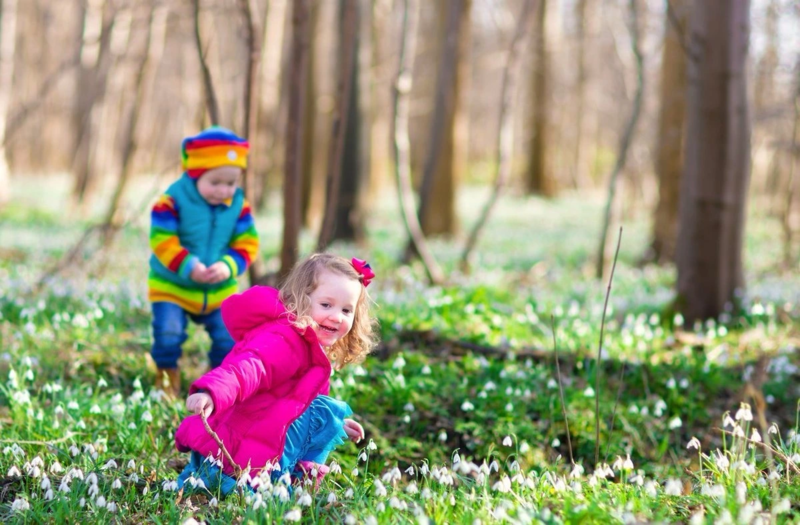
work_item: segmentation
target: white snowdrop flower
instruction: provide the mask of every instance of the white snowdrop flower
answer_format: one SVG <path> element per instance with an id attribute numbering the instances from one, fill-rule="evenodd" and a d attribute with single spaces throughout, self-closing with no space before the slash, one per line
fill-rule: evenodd
<path id="1" fill-rule="evenodd" d="M 517 472 L 521 470 L 521 466 L 517 460 L 515 460 L 510 464 L 509 468 L 510 472 Z"/>
<path id="2" fill-rule="evenodd" d="M 647 480 L 644 484 L 644 490 L 647 495 L 651 498 L 655 498 L 657 496 L 658 484 L 651 480 Z"/>
<path id="3" fill-rule="evenodd" d="M 788 512 L 791 510 L 791 503 L 789 499 L 783 498 L 772 507 L 772 515 L 776 515 Z"/>
<path id="4" fill-rule="evenodd" d="M 443 430 L 439 432 L 438 439 L 441 442 L 445 442 L 447 439 L 447 435 L 446 431 Z"/>
<path id="5" fill-rule="evenodd" d="M 419 470 L 422 475 L 426 477 L 429 472 L 428 464 L 423 462 Z"/>
<path id="6" fill-rule="evenodd" d="M 403 507 L 403 502 L 401 502 L 396 496 L 392 496 L 389 501 L 389 505 L 391 508 L 398 509 L 402 509 Z"/>
<path id="7" fill-rule="evenodd" d="M 365 519 L 364 524 L 367 525 L 378 525 L 378 523 L 377 519 L 373 516 L 372 515 L 368 515 Z M 380 509 L 380 511 L 385 510 L 385 506 L 384 509 Z M 382 502 L 381 504 L 378 505 L 382 505 Z"/>
<path id="8" fill-rule="evenodd" d="M 430 366 L 426 364 L 423 367 L 421 370 L 421 374 L 425 375 L 429 375 L 431 374 L 431 370 Z"/>
<path id="9" fill-rule="evenodd" d="M 98 404 L 94 404 L 90 409 L 90 413 L 93 414 L 99 414 L 101 413 L 101 409 Z"/>
<path id="10" fill-rule="evenodd" d="M 669 421 L 668 426 L 669 429 L 676 429 L 681 427 L 682 425 L 682 421 L 680 417 L 676 416 Z"/>
<path id="11" fill-rule="evenodd" d="M 666 386 L 669 389 L 675 389 L 676 387 L 676 382 L 674 378 L 671 378 L 667 381 Z"/>
<path id="12" fill-rule="evenodd" d="M 405 404 L 403 408 L 406 412 L 414 412 L 415 410 L 415 409 L 414 405 L 410 402 L 409 402 Z"/>
<path id="13" fill-rule="evenodd" d="M 503 476 L 500 480 L 495 483 L 492 487 L 493 490 L 498 492 L 505 493 L 509 492 L 511 489 L 511 482 L 508 476 Z"/>
<path id="14" fill-rule="evenodd" d="M 507 412 L 512 412 L 514 409 L 514 405 L 510 402 L 509 402 L 504 406 L 504 410 Z"/>
<path id="15" fill-rule="evenodd" d="M 393 363 L 392 367 L 395 369 L 401 369 L 405 366 L 406 362 L 402 356 L 398 356 Z"/>
<path id="16" fill-rule="evenodd" d="M 97 475 L 93 472 L 86 476 L 86 483 L 92 485 L 97 485 L 98 481 Z"/>
<path id="17" fill-rule="evenodd" d="M 132 459 L 130 459 L 126 466 L 127 468 L 128 469 L 135 470 L 136 466 L 136 464 L 134 460 Z"/>
<path id="18" fill-rule="evenodd" d="M 736 420 L 752 421 L 753 418 L 750 405 L 746 403 L 741 403 L 739 410 L 737 410 L 735 417 Z"/>
<path id="19" fill-rule="evenodd" d="M 31 465 L 34 466 L 42 468 L 45 466 L 44 462 L 41 457 L 37 455 L 31 462 Z"/>
<path id="20" fill-rule="evenodd" d="M 800 464 L 800 454 L 796 453 L 789 458 L 791 462 L 795 464 L 796 465 Z"/>
<path id="21" fill-rule="evenodd" d="M 341 472 L 341 467 L 339 463 L 335 461 L 331 463 L 330 468 L 330 474 L 340 474 Z"/>
<path id="22" fill-rule="evenodd" d="M 62 405 L 58 405 L 54 410 L 54 415 L 58 417 L 58 416 L 62 416 L 65 412 L 63 407 Z"/>
<path id="23" fill-rule="evenodd" d="M 660 417 L 664 414 L 662 413 L 667 409 L 667 405 L 663 399 L 658 399 L 655 404 L 654 408 L 654 412 L 653 412 L 656 417 Z"/>
<path id="24" fill-rule="evenodd" d="M 304 492 L 298 499 L 298 504 L 302 506 L 310 506 L 312 503 L 312 498 L 310 494 L 306 492 Z"/>
<path id="25" fill-rule="evenodd" d="M 27 468 L 27 473 L 30 477 L 37 478 L 41 476 L 41 469 L 37 466 L 30 466 L 28 470 Z"/>
<path id="26" fill-rule="evenodd" d="M 411 481 L 406 488 L 406 492 L 409 494 L 413 495 L 419 493 L 416 483 L 417 482 Z"/>
<path id="27" fill-rule="evenodd" d="M 100 388 L 104 388 L 108 386 L 108 384 L 104 378 L 102 377 L 98 380 L 97 387 Z"/>
<path id="28" fill-rule="evenodd" d="M 44 476 L 40 482 L 40 486 L 42 490 L 46 490 L 50 488 L 51 487 L 51 483 L 48 477 Z"/>
<path id="29" fill-rule="evenodd" d="M 352 499 L 354 495 L 354 491 L 352 488 L 348 488 L 344 495 L 344 497 L 348 499 Z"/>
<path id="30" fill-rule="evenodd" d="M 344 521 L 345 525 L 356 525 L 358 522 L 356 518 L 356 517 L 351 514 L 347 514 L 344 519 Z"/>
<path id="31" fill-rule="evenodd" d="M 69 481 L 68 477 L 65 476 L 62 480 L 59 486 L 58 491 L 64 493 L 68 493 L 70 492 Z"/>
<path id="32" fill-rule="evenodd" d="M 693 436 L 687 445 L 687 449 L 695 449 L 700 450 L 701 446 L 700 440 Z"/>
<path id="33" fill-rule="evenodd" d="M 428 487 L 424 487 L 420 493 L 420 497 L 424 500 L 431 499 L 433 496 L 432 492 Z"/>
<path id="34" fill-rule="evenodd" d="M 737 503 L 743 505 L 746 501 L 747 492 L 747 488 L 743 481 L 738 481 L 735 487 L 735 495 Z M 745 523 L 749 523 L 748 519 Z"/>
<path id="35" fill-rule="evenodd" d="M 580 478 L 583 474 L 584 470 L 583 466 L 579 464 L 575 464 L 572 469 L 570 473 L 570 477 L 574 479 Z"/>
<path id="36" fill-rule="evenodd" d="M 113 468 L 118 468 L 118 466 L 115 460 L 111 459 L 102 467 L 100 467 L 104 470 L 107 470 Z"/>
<path id="37" fill-rule="evenodd" d="M 595 396 L 595 392 L 593 388 L 590 386 L 589 386 L 584 390 L 583 395 L 586 397 L 590 397 L 590 398 Z"/>
<path id="38" fill-rule="evenodd" d="M 83 452 L 90 455 L 91 457 L 96 458 L 97 454 L 97 451 L 94 446 L 90 443 L 89 444 L 85 444 L 83 448 Z"/>
<path id="39" fill-rule="evenodd" d="M 95 502 L 96 506 L 100 508 L 104 508 L 105 507 L 107 503 L 105 498 L 102 495 L 97 498 Z"/>
<path id="40" fill-rule="evenodd" d="M 561 444 L 560 440 L 557 437 L 552 440 L 551 445 L 554 448 L 558 448 Z"/>
<path id="41" fill-rule="evenodd" d="M 13 502 L 11 508 L 12 512 L 22 512 L 26 511 L 30 509 L 30 505 L 27 500 L 17 497 Z"/>
<path id="42" fill-rule="evenodd" d="M 530 449 L 530 445 L 525 441 L 521 441 L 519 448 L 519 452 L 523 454 L 527 453 Z"/>
<path id="43" fill-rule="evenodd" d="M 762 438 L 760 434 L 757 430 L 758 429 L 753 428 L 752 431 L 751 437 L 751 441 L 756 442 L 761 442 Z"/>
<path id="44" fill-rule="evenodd" d="M 453 463 L 454 465 L 459 463 L 461 460 L 460 454 L 456 451 L 453 456 Z"/>
<path id="45" fill-rule="evenodd" d="M 21 474 L 22 475 L 20 471 L 16 466 L 12 466 L 9 470 L 7 474 L 7 477 L 21 477 Z"/>
<path id="46" fill-rule="evenodd" d="M 73 445 L 69 448 L 69 452 L 72 457 L 74 457 L 81 453 L 80 452 L 80 449 L 74 445 Z"/>
<path id="47" fill-rule="evenodd" d="M 777 424 L 773 422 L 768 429 L 768 434 L 778 434 L 779 432 L 779 430 Z"/>
<path id="48" fill-rule="evenodd" d="M 122 484 L 120 480 L 119 479 L 115 479 L 111 486 L 112 489 L 118 489 L 122 488 Z"/>
<path id="49" fill-rule="evenodd" d="M 717 467 L 725 471 L 730 465 L 728 458 L 722 453 L 717 449 L 717 455 L 714 459 Z"/>
<path id="50" fill-rule="evenodd" d="M 111 501 L 109 501 L 106 506 L 107 510 L 111 513 L 115 513 L 117 509 L 117 506 L 115 502 Z"/>
<path id="51" fill-rule="evenodd" d="M 32 370 L 30 369 L 28 369 L 25 374 L 24 377 L 25 379 L 29 381 L 33 381 L 34 379 L 34 374 Z"/>
<path id="52" fill-rule="evenodd" d="M 672 496 L 680 496 L 683 490 L 683 486 L 679 479 L 671 478 L 666 481 L 665 486 L 665 494 Z"/>
<path id="53" fill-rule="evenodd" d="M 358 458 L 360 462 L 361 461 L 366 462 L 368 458 L 366 452 L 362 451 Z"/>
<path id="54" fill-rule="evenodd" d="M 467 400 L 462 403 L 461 408 L 464 412 L 471 411 L 474 409 L 474 405 L 469 401 Z"/>
<path id="55" fill-rule="evenodd" d="M 144 411 L 141 416 L 141 420 L 145 422 L 152 422 L 153 418 L 151 413 L 148 411 Z"/>
<path id="56" fill-rule="evenodd" d="M 507 447 L 509 447 L 513 446 L 513 442 L 511 437 L 507 435 L 508 436 L 505 436 L 502 442 L 503 445 Z"/>
<path id="57" fill-rule="evenodd" d="M 96 484 L 90 484 L 88 489 L 87 492 L 88 495 L 93 498 L 99 494 L 99 486 Z"/>
<path id="58" fill-rule="evenodd" d="M 64 469 L 60 462 L 56 461 L 50 466 L 49 471 L 54 474 L 58 474 L 64 471 Z"/>
<path id="59" fill-rule="evenodd" d="M 550 378 L 547 383 L 546 387 L 551 390 L 557 388 L 558 384 L 553 378 Z"/>
<path id="60" fill-rule="evenodd" d="M 689 387 L 689 381 L 687 378 L 683 378 L 679 381 L 679 385 L 681 389 L 685 389 Z"/>
<path id="61" fill-rule="evenodd" d="M 183 522 L 182 525 L 201 525 L 201 522 L 198 522 L 194 517 L 190 517 Z"/>
<path id="62" fill-rule="evenodd" d="M 164 491 L 175 491 L 179 488 L 178 487 L 177 481 L 173 480 L 168 480 L 163 482 L 162 487 Z"/>
<path id="63" fill-rule="evenodd" d="M 380 497 L 384 497 L 387 495 L 387 491 L 384 484 L 379 480 L 375 479 L 373 487 L 374 487 L 375 496 Z"/>
<path id="64" fill-rule="evenodd" d="M 649 409 L 646 405 L 642 407 L 641 406 L 640 412 L 639 410 L 640 415 L 645 416 L 649 415 Z"/>
<path id="65" fill-rule="evenodd" d="M 284 520 L 292 522 L 300 521 L 302 517 L 302 511 L 298 508 L 294 508 L 288 512 L 284 516 Z"/>
<path id="66" fill-rule="evenodd" d="M 372 451 L 377 450 L 378 446 L 377 445 L 374 441 L 373 439 L 370 439 L 368 444 L 367 445 L 366 449 L 370 451 Z"/>
<path id="67" fill-rule="evenodd" d="M 740 425 L 736 424 L 735 424 L 733 428 L 733 436 L 736 437 L 740 437 L 744 438 L 745 436 L 744 431 Z"/>
<path id="68" fill-rule="evenodd" d="M 282 484 L 273 487 L 273 497 L 277 497 L 281 502 L 286 502 L 290 500 L 291 496 L 286 486 Z"/>
<path id="69" fill-rule="evenodd" d="M 622 466 L 622 470 L 627 471 L 631 471 L 635 468 L 630 457 L 630 454 L 626 454 L 626 459 L 623 461 Z"/>
<path id="70" fill-rule="evenodd" d="M 86 425 L 84 421 L 81 418 L 76 424 L 76 428 L 83 430 L 86 429 Z M 92 455 L 93 459 L 96 459 L 96 453 Z"/>
<path id="71" fill-rule="evenodd" d="M 622 457 L 621 456 L 617 456 L 617 458 L 612 465 L 612 469 L 615 470 L 622 470 L 623 465 L 624 461 Z"/>
<path id="72" fill-rule="evenodd" d="M 353 477 L 357 477 L 359 475 L 359 471 L 358 468 L 354 468 L 351 472 L 351 476 Z"/>
<path id="73" fill-rule="evenodd" d="M 405 473 L 409 475 L 410 476 L 414 476 L 415 474 L 415 469 L 413 465 L 410 465 L 406 470 L 405 468 Z"/>

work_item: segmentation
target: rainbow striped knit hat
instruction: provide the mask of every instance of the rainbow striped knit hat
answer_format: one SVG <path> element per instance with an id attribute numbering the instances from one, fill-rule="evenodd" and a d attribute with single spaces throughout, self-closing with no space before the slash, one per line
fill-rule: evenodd
<path id="1" fill-rule="evenodd" d="M 247 168 L 247 156 L 249 149 L 249 142 L 229 130 L 218 126 L 212 126 L 193 136 L 185 138 L 182 143 L 182 168 L 191 179 L 198 179 L 205 171 L 223 166 L 235 166 L 243 169 Z"/>

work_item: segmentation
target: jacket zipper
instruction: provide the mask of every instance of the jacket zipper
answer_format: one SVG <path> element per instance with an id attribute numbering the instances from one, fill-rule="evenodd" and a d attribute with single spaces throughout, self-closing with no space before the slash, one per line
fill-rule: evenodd
<path id="1" fill-rule="evenodd" d="M 205 255 L 205 260 L 209 260 L 210 253 L 211 249 L 211 244 L 214 236 L 214 232 L 216 223 L 216 207 L 210 205 L 211 211 L 211 225 L 208 238 L 206 254 Z M 203 305 L 201 313 L 205 314 L 208 306 L 208 288 L 204 286 L 203 295 Z"/>

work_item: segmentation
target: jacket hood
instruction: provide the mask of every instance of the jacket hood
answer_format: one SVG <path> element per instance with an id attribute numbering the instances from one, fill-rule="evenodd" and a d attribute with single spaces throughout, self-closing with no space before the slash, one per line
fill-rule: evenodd
<path id="1" fill-rule="evenodd" d="M 282 318 L 288 322 L 288 316 L 286 308 L 280 300 L 278 290 L 272 287 L 260 286 L 254 286 L 241 293 L 235 294 L 224 300 L 221 306 L 221 312 L 223 320 L 232 338 L 237 342 L 243 339 L 247 332 L 265 323 L 278 320 Z"/>

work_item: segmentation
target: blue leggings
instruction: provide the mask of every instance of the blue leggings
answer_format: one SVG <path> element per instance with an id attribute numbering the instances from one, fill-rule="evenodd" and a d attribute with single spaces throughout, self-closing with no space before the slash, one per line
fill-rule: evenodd
<path id="1" fill-rule="evenodd" d="M 176 368 L 178 360 L 182 354 L 182 346 L 187 338 L 188 317 L 195 323 L 203 325 L 210 337 L 212 342 L 208 357 L 211 368 L 218 367 L 235 344 L 222 320 L 220 309 L 206 314 L 190 314 L 176 304 L 168 302 L 152 302 L 152 311 L 153 344 L 151 354 L 158 368 Z"/>
<path id="2" fill-rule="evenodd" d="M 348 404 L 323 395 L 315 398 L 309 406 L 290 426 L 287 432 L 283 454 L 279 462 L 280 468 L 273 470 L 271 476 L 274 482 L 286 473 L 297 475 L 295 468 L 299 461 L 309 461 L 323 465 L 331 451 L 344 442 L 346 435 L 343 429 L 343 419 L 353 413 Z M 190 461 L 178 478 L 178 489 L 183 488 L 186 481 L 191 477 L 202 480 L 205 486 L 211 493 L 226 496 L 236 489 L 236 480 L 223 472 L 216 464 L 210 462 L 197 452 L 192 451 Z"/>

